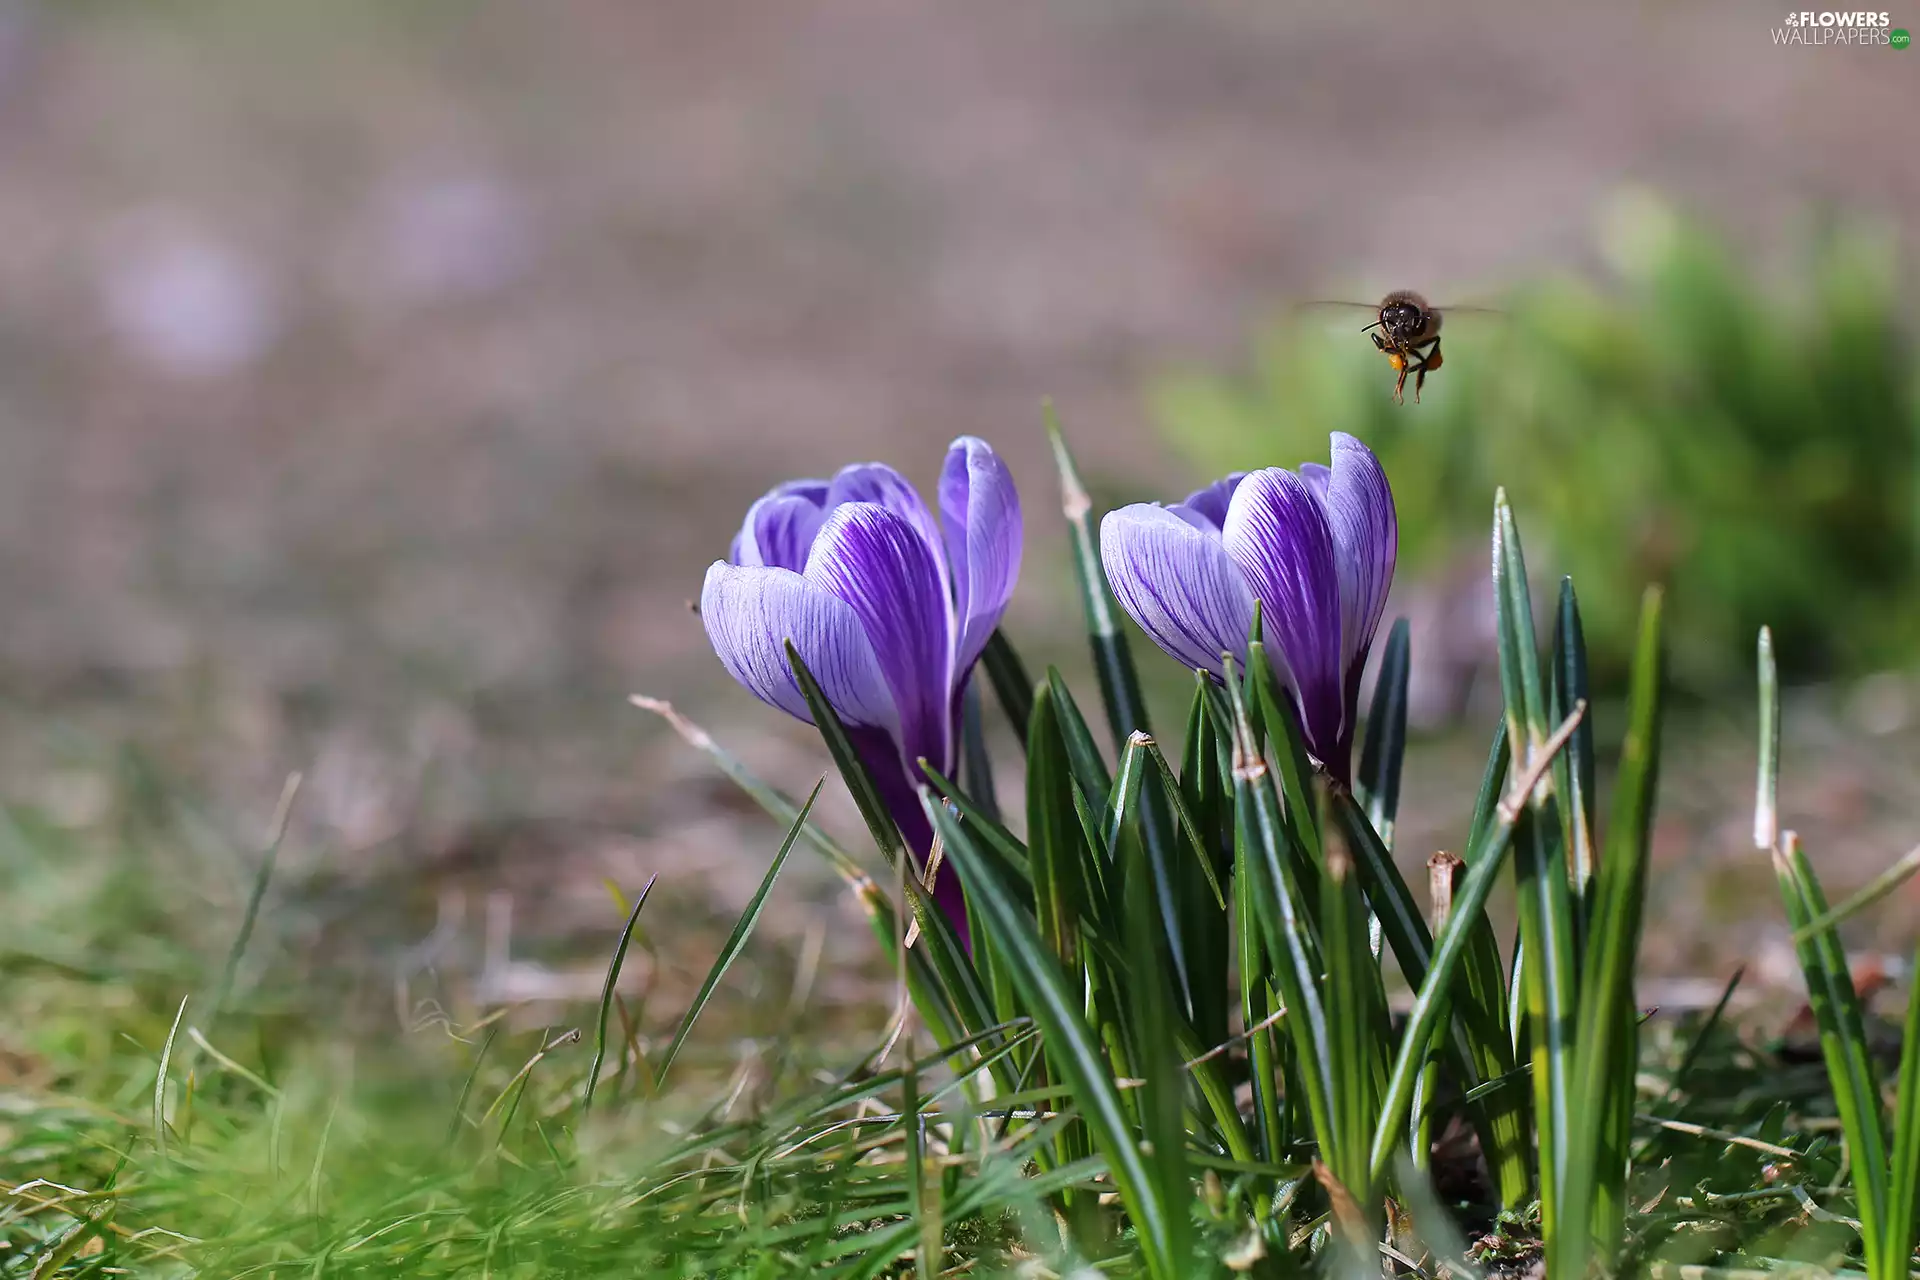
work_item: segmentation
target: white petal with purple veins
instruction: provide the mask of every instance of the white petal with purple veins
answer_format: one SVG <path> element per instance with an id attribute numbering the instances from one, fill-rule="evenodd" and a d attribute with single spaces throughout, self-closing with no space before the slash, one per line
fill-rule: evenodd
<path id="1" fill-rule="evenodd" d="M 715 563 L 708 571 L 702 593 L 700 614 L 716 653 L 736 680 L 764 701 L 810 723 L 812 719 L 788 663 L 784 643 L 790 638 L 829 702 L 845 721 L 898 734 L 898 718 L 890 691 L 857 614 L 849 605 L 785 568 Z"/>
<path id="2" fill-rule="evenodd" d="M 966 672 L 974 663 L 1005 611 L 1020 569 L 1023 543 L 1022 509 L 1010 472 L 985 441 L 964 436 L 952 444 L 939 481 L 938 501 L 953 573 L 957 629 L 955 672 Z"/>
<path id="3" fill-rule="evenodd" d="M 1252 597 L 1239 570 L 1227 554 L 1219 536 L 1200 527 L 1175 510 L 1140 503 L 1110 512 L 1101 521 L 1101 560 L 1115 596 L 1122 607 L 1158 646 L 1181 663 L 1223 675 L 1221 653 L 1243 653 L 1252 617 Z"/>

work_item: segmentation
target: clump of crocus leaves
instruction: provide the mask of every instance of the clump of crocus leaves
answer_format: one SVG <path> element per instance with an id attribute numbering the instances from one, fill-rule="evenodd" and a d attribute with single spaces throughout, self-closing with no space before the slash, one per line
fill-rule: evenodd
<path id="1" fill-rule="evenodd" d="M 1565 579 L 1542 646 L 1514 516 L 1504 493 L 1494 496 L 1491 547 L 1503 708 L 1459 855 L 1427 853 L 1424 904 L 1394 857 L 1410 656 L 1404 623 L 1388 631 L 1362 733 L 1360 683 L 1393 575 L 1397 529 L 1389 479 L 1361 441 L 1336 435 L 1330 464 L 1237 474 L 1169 506 L 1132 506 L 1098 519 L 1057 428 L 1051 428 L 1108 747 L 1057 669 L 1032 679 L 998 624 L 1020 564 L 1022 514 L 1008 470 L 982 441 L 956 441 L 931 509 L 896 472 L 871 465 L 773 490 L 708 577 L 702 615 L 726 666 L 762 699 L 816 724 L 891 871 L 881 878 L 701 735 L 694 735 L 777 816 L 827 854 L 859 895 L 900 974 L 905 1001 L 940 1050 L 899 1077 L 911 1192 L 862 1275 L 910 1257 L 919 1275 L 957 1264 L 987 1169 L 1012 1169 L 1053 1218 L 1027 1216 L 1015 1252 L 1165 1280 L 1230 1272 L 1467 1275 L 1538 1256 L 1552 1280 L 1684 1265 L 1760 1269 L 1793 1259 L 1903 1280 L 1912 1264 L 1920 1170 L 1920 994 L 1908 1008 L 1896 1076 L 1885 1076 L 1836 934 L 1837 923 L 1915 868 L 1911 857 L 1854 900 L 1829 910 L 1807 856 L 1775 820 L 1778 714 L 1770 641 L 1760 638 L 1762 741 L 1754 838 L 1774 863 L 1802 962 L 1842 1141 L 1771 1118 L 1767 1138 L 1714 1132 L 1703 1176 L 1700 1127 L 1675 1120 L 1702 1045 L 1724 1030 L 1720 1004 L 1649 1096 L 1634 975 L 1648 882 L 1662 709 L 1662 605 L 1647 592 L 1610 796 L 1602 804 L 1578 599 Z M 1122 612 L 1194 676 L 1185 722 L 1163 739 L 1148 722 Z M 1024 814 L 1002 811 L 985 751 L 986 684 L 1025 753 Z M 1847 1223 L 1836 1253 L 1795 1253 L 1795 1225 Z M 1511 883 L 1518 929 L 1503 938 L 1486 907 L 1500 881 Z M 1736 1166 L 1753 1195 L 1714 1182 Z"/>

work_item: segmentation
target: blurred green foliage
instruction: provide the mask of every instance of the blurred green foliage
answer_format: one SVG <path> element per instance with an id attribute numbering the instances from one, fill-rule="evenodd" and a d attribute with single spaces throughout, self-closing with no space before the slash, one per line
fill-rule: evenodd
<path id="1" fill-rule="evenodd" d="M 1447 320 L 1444 369 L 1429 379 L 1421 405 L 1392 403 L 1392 371 L 1358 331 L 1367 318 L 1295 312 L 1257 338 L 1249 365 L 1238 371 L 1174 370 L 1152 386 L 1155 419 L 1203 475 L 1324 457 L 1328 430 L 1351 431 L 1381 454 L 1395 489 L 1401 524 L 1401 574 L 1414 575 L 1484 538 L 1493 488 L 1505 484 L 1522 518 L 1548 542 L 1535 562 L 1577 579 L 1598 681 L 1617 688 L 1626 666 L 1641 587 L 1654 579 L 1673 586 L 1673 675 L 1696 692 L 1749 678 L 1753 634 L 1770 623 L 1798 677 L 1866 671 L 1910 660 L 1920 639 L 1917 438 L 1920 404 L 1900 258 L 1890 236 L 1829 227 L 1810 237 L 1787 280 L 1771 280 L 1724 242 L 1647 195 L 1621 199 L 1598 236 L 1610 280 L 1546 279 L 1515 291 L 1495 318 L 1462 313 Z"/>

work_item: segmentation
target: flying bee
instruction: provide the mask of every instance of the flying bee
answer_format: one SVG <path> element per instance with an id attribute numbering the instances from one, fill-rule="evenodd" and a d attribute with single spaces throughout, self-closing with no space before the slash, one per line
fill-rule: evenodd
<path id="1" fill-rule="evenodd" d="M 1440 342 L 1442 313 L 1411 290 L 1397 290 L 1388 294 L 1379 304 L 1375 322 L 1365 328 L 1377 349 L 1386 354 L 1397 375 L 1395 394 L 1396 403 L 1403 403 L 1404 385 L 1409 372 L 1415 373 L 1415 396 L 1417 404 L 1427 374 L 1440 368 L 1443 363 Z"/>
<path id="2" fill-rule="evenodd" d="M 1442 368 L 1441 333 L 1443 314 L 1459 311 L 1490 312 L 1487 307 L 1434 307 L 1422 295 L 1410 290 L 1394 290 L 1376 304 L 1341 302 L 1311 304 L 1362 308 L 1376 313 L 1374 322 L 1363 327 L 1377 349 L 1384 354 L 1397 375 L 1394 397 L 1396 403 L 1404 403 L 1404 385 L 1410 373 L 1414 375 L 1416 404 L 1427 375 Z"/>

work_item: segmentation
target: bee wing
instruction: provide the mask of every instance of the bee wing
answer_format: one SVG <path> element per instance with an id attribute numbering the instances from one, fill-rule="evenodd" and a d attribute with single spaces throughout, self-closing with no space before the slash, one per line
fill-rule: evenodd
<path id="1" fill-rule="evenodd" d="M 1434 307 L 1434 310 L 1444 315 L 1471 314 L 1507 317 L 1509 312 L 1501 308 L 1478 305 L 1447 305 Z"/>
<path id="2" fill-rule="evenodd" d="M 1370 328 L 1379 321 L 1379 304 L 1345 300 L 1312 299 L 1295 303 L 1289 310 L 1296 319 L 1309 317 L 1331 329 L 1337 325 L 1344 330 L 1350 317 L 1361 316 L 1366 322 L 1361 328 Z"/>

